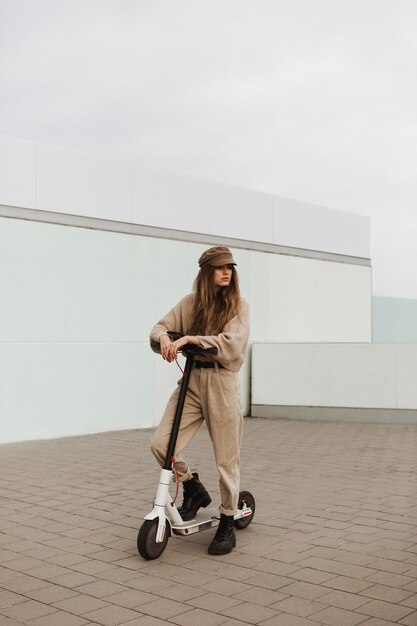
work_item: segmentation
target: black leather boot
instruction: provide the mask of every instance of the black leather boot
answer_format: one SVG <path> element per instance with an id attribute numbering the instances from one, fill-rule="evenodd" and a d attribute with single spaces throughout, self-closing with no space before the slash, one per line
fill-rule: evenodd
<path id="1" fill-rule="evenodd" d="M 204 486 L 199 479 L 198 473 L 193 473 L 193 478 L 183 482 L 183 493 L 184 497 L 182 505 L 178 510 L 183 520 L 186 521 L 192 520 L 196 515 L 199 508 L 208 506 L 212 501 L 210 496 Z"/>
<path id="2" fill-rule="evenodd" d="M 217 531 L 208 549 L 208 553 L 214 555 L 220 555 L 230 553 L 236 545 L 236 539 L 234 531 L 234 516 L 227 516 L 221 513 L 220 522 Z"/>

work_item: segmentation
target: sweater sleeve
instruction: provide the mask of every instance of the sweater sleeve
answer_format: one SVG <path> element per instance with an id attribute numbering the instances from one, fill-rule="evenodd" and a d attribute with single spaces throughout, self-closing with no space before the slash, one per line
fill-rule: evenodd
<path id="1" fill-rule="evenodd" d="M 217 335 L 203 336 L 197 336 L 200 344 L 203 348 L 217 347 L 218 352 L 215 358 L 223 364 L 229 363 L 238 359 L 246 352 L 249 334 L 249 308 L 247 302 L 241 298 L 240 312 L 226 324 L 222 333 Z"/>
<path id="2" fill-rule="evenodd" d="M 160 320 L 156 324 L 151 331 L 150 338 L 155 341 L 159 341 L 161 336 L 169 331 L 180 332 L 178 333 L 184 334 L 184 307 L 188 305 L 189 307 L 190 294 L 181 300 Z"/>

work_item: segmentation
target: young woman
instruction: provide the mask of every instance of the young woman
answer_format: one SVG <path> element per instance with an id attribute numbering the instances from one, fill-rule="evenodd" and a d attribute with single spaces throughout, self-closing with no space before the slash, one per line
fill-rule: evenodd
<path id="1" fill-rule="evenodd" d="M 186 296 L 166 315 L 151 330 L 151 339 L 160 342 L 162 359 L 172 363 L 185 344 L 195 344 L 204 348 L 217 347 L 217 355 L 196 357 L 191 375 L 175 452 L 175 465 L 179 481 L 183 483 L 184 501 L 179 510 L 184 520 L 193 519 L 200 507 L 206 507 L 211 502 L 211 498 L 196 473 L 192 473 L 180 452 L 190 442 L 205 420 L 213 446 L 218 471 L 221 498 L 220 521 L 216 534 L 208 549 L 209 554 L 226 554 L 236 546 L 233 519 L 237 511 L 240 473 L 240 449 L 243 423 L 238 372 L 246 356 L 249 336 L 248 305 L 240 296 L 236 264 L 228 247 L 216 246 L 205 251 L 198 260 L 200 268 L 194 284 L 194 293 Z M 151 449 L 159 463 L 163 467 L 179 392 L 178 386 L 169 401 L 162 419 L 151 441 Z M 179 340 L 171 341 L 167 331 L 176 331 L 183 335 Z"/>

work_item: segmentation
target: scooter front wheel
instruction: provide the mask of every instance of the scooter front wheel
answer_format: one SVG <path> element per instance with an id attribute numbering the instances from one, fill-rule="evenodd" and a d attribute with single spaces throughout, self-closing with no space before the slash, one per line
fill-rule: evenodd
<path id="1" fill-rule="evenodd" d="M 239 494 L 238 504 L 238 508 L 242 510 L 247 508 L 251 510 L 250 514 L 239 519 L 234 520 L 234 527 L 237 529 L 243 529 L 247 527 L 251 522 L 254 516 L 255 510 L 255 498 L 250 492 L 246 491 L 241 491 Z"/>
<path id="2" fill-rule="evenodd" d="M 139 531 L 137 541 L 137 545 L 139 553 L 145 560 L 152 560 L 157 558 L 162 554 L 166 547 L 170 534 L 170 525 L 167 519 L 165 525 L 165 530 L 162 542 L 156 542 L 156 537 L 158 526 L 158 518 L 151 520 L 145 520 L 142 525 Z"/>

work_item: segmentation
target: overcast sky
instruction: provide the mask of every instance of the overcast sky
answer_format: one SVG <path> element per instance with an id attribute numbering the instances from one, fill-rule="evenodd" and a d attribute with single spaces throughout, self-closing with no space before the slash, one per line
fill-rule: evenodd
<path id="1" fill-rule="evenodd" d="M 417 1 L 411 0 L 0 0 L 0 133 L 119 158 L 371 216 L 374 294 L 417 298 Z"/>

